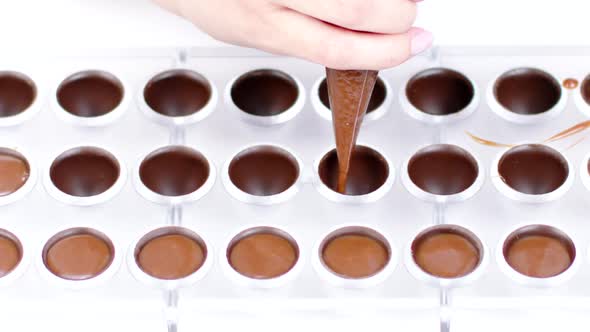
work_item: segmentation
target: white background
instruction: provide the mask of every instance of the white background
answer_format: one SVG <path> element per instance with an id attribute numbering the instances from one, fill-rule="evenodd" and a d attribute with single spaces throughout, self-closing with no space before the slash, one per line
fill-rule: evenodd
<path id="1" fill-rule="evenodd" d="M 0 0 L 0 48 L 3 52 L 17 51 L 32 47 L 65 48 L 185 46 L 219 45 L 214 41 L 198 31 L 190 24 L 161 10 L 146 0 Z M 590 5 L 587 0 L 424 0 L 419 6 L 419 16 L 417 24 L 434 32 L 438 45 L 590 45 L 590 22 L 588 16 Z"/>

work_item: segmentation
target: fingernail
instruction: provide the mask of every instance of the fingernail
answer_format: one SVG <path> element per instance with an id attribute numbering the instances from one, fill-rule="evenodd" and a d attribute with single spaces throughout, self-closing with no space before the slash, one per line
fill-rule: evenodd
<path id="1" fill-rule="evenodd" d="M 424 0 L 422 0 L 411 0 L 414 2 L 420 2 Z"/>
<path id="2" fill-rule="evenodd" d="M 420 28 L 413 28 L 409 31 L 411 39 L 411 54 L 414 55 L 418 54 L 424 51 L 429 48 L 432 44 L 433 40 L 433 35 L 429 32 Z"/>

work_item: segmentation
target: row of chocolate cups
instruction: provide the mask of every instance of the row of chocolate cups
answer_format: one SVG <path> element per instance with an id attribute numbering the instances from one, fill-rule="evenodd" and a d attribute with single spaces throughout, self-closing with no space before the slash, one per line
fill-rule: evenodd
<path id="1" fill-rule="evenodd" d="M 0 285 L 6 285 L 18 279 L 26 270 L 31 259 L 43 277 L 58 287 L 79 289 L 98 286 L 111 279 L 118 271 L 123 261 L 136 279 L 154 287 L 172 289 L 190 286 L 206 276 L 215 260 L 214 248 L 195 231 L 181 226 L 162 226 L 151 230 L 136 238 L 125 252 L 104 233 L 94 228 L 74 227 L 63 230 L 49 237 L 37 253 L 32 254 L 16 235 L 6 230 L 0 229 Z M 465 285 L 476 280 L 484 274 L 491 255 L 487 248 L 475 233 L 459 225 L 446 224 L 426 227 L 415 234 L 402 253 L 398 252 L 387 234 L 370 226 L 360 225 L 341 225 L 324 234 L 312 249 L 311 263 L 320 278 L 335 286 L 347 288 L 368 288 L 382 283 L 393 273 L 400 258 L 409 272 L 416 278 L 437 287 L 456 287 Z M 281 227 L 269 226 L 248 226 L 235 233 L 225 241 L 219 255 L 219 264 L 224 274 L 236 284 L 254 288 L 273 288 L 288 284 L 297 278 L 303 267 L 305 253 L 293 233 Z M 581 263 L 578 243 L 559 227 L 543 224 L 527 224 L 514 227 L 502 237 L 496 249 L 496 261 L 501 270 L 512 280 L 520 284 L 537 287 L 555 286 L 568 280 L 575 274 Z"/>
<path id="2" fill-rule="evenodd" d="M 251 145 L 241 149 L 224 164 L 221 179 L 228 193 L 240 201 L 251 204 L 270 205 L 287 201 L 296 195 L 303 183 L 310 182 L 304 177 L 303 163 L 290 149 L 269 143 Z M 574 181 L 574 169 L 569 160 L 557 150 L 545 144 L 521 144 L 500 152 L 493 162 L 490 172 L 491 182 L 503 195 L 518 202 L 543 203 L 555 200 L 566 194 Z M 70 148 L 58 154 L 44 170 L 43 183 L 48 193 L 61 202 L 81 206 L 96 205 L 112 199 L 125 185 L 127 173 L 124 163 L 111 152 L 97 146 L 83 146 Z M 401 182 L 411 194 L 425 201 L 436 203 L 454 203 L 463 201 L 475 195 L 484 183 L 484 170 L 479 160 L 464 148 L 449 144 L 433 144 L 421 148 L 402 164 Z M 181 204 L 196 201 L 208 193 L 216 179 L 216 169 L 211 160 L 194 148 L 182 145 L 172 145 L 158 148 L 144 156 L 134 167 L 132 178 L 137 192 L 152 202 L 169 205 Z M 368 203 L 381 199 L 393 186 L 395 171 L 390 161 L 376 148 L 359 144 L 353 152 L 346 193 L 337 193 L 337 156 L 334 148 L 318 157 L 314 164 L 314 175 L 311 181 L 319 192 L 328 199 L 340 203 Z M 22 151 L 0 148 L 0 204 L 8 204 L 20 199 L 33 188 L 37 177 L 36 165 Z M 580 167 L 582 182 L 590 191 L 590 153 L 583 160 Z"/>
<path id="3" fill-rule="evenodd" d="M 247 122 L 259 125 L 272 125 L 284 123 L 292 119 L 302 110 L 305 103 L 304 85 L 294 76 L 278 69 L 257 69 L 238 76 L 227 83 L 224 93 L 225 106 Z M 191 124 L 203 120 L 216 109 L 218 93 L 214 84 L 202 74 L 187 68 L 179 68 L 160 72 L 145 79 L 137 98 L 141 110 L 150 118 L 162 124 L 176 126 Z M 114 122 L 130 106 L 129 84 L 109 72 L 98 70 L 86 70 L 73 73 L 55 85 L 51 99 L 51 106 L 62 120 L 84 126 L 102 126 Z M 480 93 L 475 83 L 462 73 L 448 68 L 428 68 L 407 79 L 399 93 L 399 99 L 403 109 L 414 118 L 427 123 L 436 124 L 454 122 L 462 119 L 473 113 L 479 105 Z M 535 123 L 558 115 L 566 107 L 567 93 L 556 78 L 542 69 L 525 67 L 513 69 L 499 75 L 491 81 L 486 93 L 489 107 L 504 119 L 518 123 Z M 9 71 L 0 71 L 0 125 L 15 125 L 28 119 L 38 111 L 41 98 L 40 89 L 33 80 L 21 72 Z M 389 83 L 380 77 L 373 92 L 365 122 L 372 122 L 383 116 L 391 106 L 393 95 Z M 325 78 L 321 77 L 314 83 L 310 96 L 314 108 L 323 119 L 332 120 Z M 575 91 L 575 100 L 580 110 L 590 116 L 590 74 Z"/>

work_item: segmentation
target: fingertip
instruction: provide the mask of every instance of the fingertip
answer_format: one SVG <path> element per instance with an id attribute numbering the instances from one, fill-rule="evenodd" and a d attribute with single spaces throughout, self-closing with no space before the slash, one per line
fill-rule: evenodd
<path id="1" fill-rule="evenodd" d="M 421 53 L 431 47 L 434 40 L 434 37 L 432 33 L 426 30 L 420 28 L 412 27 L 408 32 L 410 39 L 410 45 L 411 55 L 416 55 Z"/>

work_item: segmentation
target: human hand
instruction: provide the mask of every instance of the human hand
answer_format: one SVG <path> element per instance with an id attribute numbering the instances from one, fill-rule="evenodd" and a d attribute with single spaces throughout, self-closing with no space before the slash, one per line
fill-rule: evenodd
<path id="1" fill-rule="evenodd" d="M 395 66 L 429 47 L 432 42 L 432 35 L 423 29 L 411 27 L 416 17 L 416 2 L 422 0 L 213 0 L 154 0 L 163 7 L 191 21 L 198 27 L 218 40 L 243 46 L 256 48 L 273 53 L 303 58 L 336 69 L 373 69 L 377 70 Z"/>

